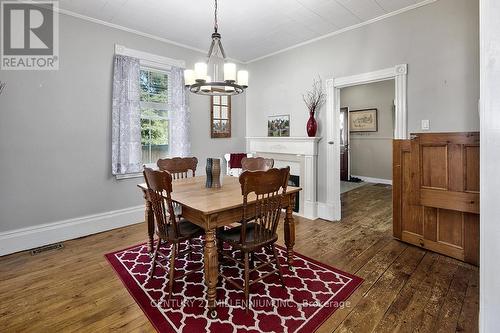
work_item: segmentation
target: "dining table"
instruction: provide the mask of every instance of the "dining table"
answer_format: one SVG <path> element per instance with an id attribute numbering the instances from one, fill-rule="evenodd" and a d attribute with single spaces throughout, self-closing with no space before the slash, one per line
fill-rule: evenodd
<path id="1" fill-rule="evenodd" d="M 205 230 L 204 251 L 204 278 L 207 289 L 206 299 L 210 317 L 216 317 L 216 289 L 219 277 L 219 267 L 216 240 L 216 229 L 222 227 L 231 225 L 241 220 L 242 216 L 243 200 L 239 178 L 225 175 L 221 180 L 221 188 L 205 188 L 206 176 L 201 176 L 173 180 L 173 189 L 171 196 L 174 203 L 181 207 L 182 217 L 199 226 Z M 287 263 L 292 269 L 294 257 L 293 248 L 295 241 L 295 229 L 293 213 L 296 195 L 302 189 L 299 187 L 287 186 L 282 204 L 284 212 L 284 242 L 286 247 Z M 147 187 L 146 182 L 137 185 L 143 192 L 145 200 L 145 220 L 147 224 L 148 242 L 148 250 L 152 254 L 155 230 L 154 216 L 151 204 L 146 197 Z M 248 207 L 252 207 L 256 200 L 256 195 L 248 195 Z"/>

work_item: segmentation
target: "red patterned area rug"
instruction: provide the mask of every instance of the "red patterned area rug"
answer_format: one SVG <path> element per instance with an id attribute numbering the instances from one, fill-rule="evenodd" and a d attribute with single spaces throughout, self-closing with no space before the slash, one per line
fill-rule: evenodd
<path id="1" fill-rule="evenodd" d="M 282 261 L 286 288 L 282 288 L 277 274 L 270 276 L 251 286 L 250 291 L 250 310 L 246 312 L 244 306 L 244 293 L 223 280 L 219 282 L 217 300 L 217 319 L 209 319 L 207 315 L 205 296 L 206 288 L 203 281 L 203 271 L 196 272 L 174 282 L 172 298 L 168 299 L 168 281 L 164 270 L 157 266 L 153 279 L 148 281 L 148 273 L 151 267 L 146 244 L 141 244 L 127 249 L 107 254 L 106 257 L 129 291 L 158 332 L 215 332 L 219 333 L 232 332 L 313 332 L 339 307 L 349 306 L 347 299 L 362 282 L 360 278 L 296 253 L 293 270 L 289 270 L 285 264 L 285 249 L 278 247 L 279 254 Z M 201 254 L 193 254 L 191 260 L 177 259 L 176 270 L 179 275 L 190 269 L 199 266 L 203 259 Z M 221 265 L 225 275 L 239 279 L 241 284 L 242 269 L 230 262 Z M 267 272 L 254 272 L 253 278 Z M 262 259 L 271 255 L 260 253 Z"/>

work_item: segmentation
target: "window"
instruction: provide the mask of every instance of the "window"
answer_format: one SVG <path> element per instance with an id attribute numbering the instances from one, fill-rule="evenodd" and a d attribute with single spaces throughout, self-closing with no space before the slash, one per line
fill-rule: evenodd
<path id="1" fill-rule="evenodd" d="M 140 83 L 141 131 L 142 157 L 143 163 L 155 163 L 158 159 L 167 157 L 169 153 L 170 134 L 169 119 L 169 112 L 168 108 L 170 100 L 169 89 L 169 79 L 168 72 L 156 69 L 142 67 L 140 73 Z"/>
<path id="2" fill-rule="evenodd" d="M 115 53 L 113 77 L 112 163 L 112 173 L 119 179 L 142 177 L 142 164 L 151 165 L 156 163 L 158 159 L 173 156 L 190 156 L 189 110 L 183 82 L 183 69 L 186 65 L 183 61 L 128 48 L 122 45 L 115 44 Z M 128 105 L 132 100 L 136 105 Z M 141 138 L 136 137 L 139 131 Z"/>

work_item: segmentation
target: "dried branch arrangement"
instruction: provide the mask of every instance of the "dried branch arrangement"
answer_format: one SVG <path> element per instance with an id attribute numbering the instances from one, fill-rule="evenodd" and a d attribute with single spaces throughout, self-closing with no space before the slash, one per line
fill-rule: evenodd
<path id="1" fill-rule="evenodd" d="M 306 91 L 306 94 L 302 95 L 307 108 L 308 108 L 309 112 L 314 112 L 318 109 L 325 103 L 326 99 L 326 95 L 323 90 L 320 77 L 318 77 L 318 80 L 314 79 L 313 80 L 312 90 Z"/>

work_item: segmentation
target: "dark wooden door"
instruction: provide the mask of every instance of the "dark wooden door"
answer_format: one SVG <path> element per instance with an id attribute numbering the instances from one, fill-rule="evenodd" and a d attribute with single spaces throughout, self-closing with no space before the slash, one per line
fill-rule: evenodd
<path id="1" fill-rule="evenodd" d="M 349 125 L 348 108 L 344 107 L 340 109 L 340 179 L 345 181 L 349 180 Z"/>
<path id="2" fill-rule="evenodd" d="M 477 265 L 479 258 L 479 132 L 471 133 L 436 133 L 414 134 L 411 140 L 394 140 L 393 189 L 393 214 L 394 236 L 406 242 Z"/>

